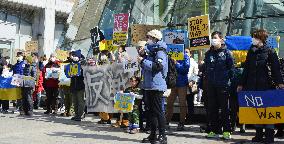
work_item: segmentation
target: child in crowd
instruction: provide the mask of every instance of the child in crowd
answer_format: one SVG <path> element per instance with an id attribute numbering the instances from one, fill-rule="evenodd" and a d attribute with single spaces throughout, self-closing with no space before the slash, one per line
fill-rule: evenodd
<path id="1" fill-rule="evenodd" d="M 142 93 L 140 87 L 139 89 L 140 78 L 135 76 L 134 76 L 130 78 L 130 84 L 131 86 L 129 88 L 125 89 L 124 93 L 129 93 L 135 96 L 135 101 L 133 107 L 133 111 L 129 113 L 128 114 L 129 126 L 127 132 L 129 132 L 131 134 L 135 134 L 139 132 L 139 109 L 138 107 L 141 102 L 142 97 Z"/>

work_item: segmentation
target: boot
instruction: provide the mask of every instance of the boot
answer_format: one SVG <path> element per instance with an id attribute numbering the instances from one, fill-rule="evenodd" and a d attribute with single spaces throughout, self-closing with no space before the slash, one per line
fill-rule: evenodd
<path id="1" fill-rule="evenodd" d="M 127 120 L 122 120 L 122 122 L 120 126 L 120 128 L 127 128 L 129 124 L 129 121 Z"/>
<path id="2" fill-rule="evenodd" d="M 255 137 L 252 138 L 252 142 L 262 142 L 264 140 L 263 137 L 264 133 L 263 132 L 263 128 L 256 128 L 256 133 Z"/>
<path id="3" fill-rule="evenodd" d="M 151 133 L 148 137 L 143 139 L 142 142 L 143 143 L 152 143 L 156 142 L 157 139 L 156 134 L 156 133 L 151 132 Z"/>
<path id="4" fill-rule="evenodd" d="M 274 129 L 270 129 L 269 128 L 265 129 L 265 136 L 264 143 L 267 144 L 274 143 Z"/>
<path id="5" fill-rule="evenodd" d="M 165 135 L 159 135 L 157 141 L 153 143 L 153 144 L 167 144 L 167 137 Z M 151 143 L 152 144 L 152 143 Z"/>

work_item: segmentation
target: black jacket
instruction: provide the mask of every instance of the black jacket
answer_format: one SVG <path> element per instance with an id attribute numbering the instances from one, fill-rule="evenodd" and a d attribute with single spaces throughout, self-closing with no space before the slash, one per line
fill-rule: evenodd
<path id="1" fill-rule="evenodd" d="M 244 64 L 244 70 L 240 80 L 240 85 L 244 86 L 243 87 L 243 90 L 250 91 L 260 91 L 272 89 L 274 88 L 273 83 L 277 85 L 283 83 L 283 79 L 280 72 L 280 66 L 279 62 L 278 57 L 274 49 L 271 49 L 266 46 L 257 49 L 252 46 L 247 55 L 246 60 Z"/>

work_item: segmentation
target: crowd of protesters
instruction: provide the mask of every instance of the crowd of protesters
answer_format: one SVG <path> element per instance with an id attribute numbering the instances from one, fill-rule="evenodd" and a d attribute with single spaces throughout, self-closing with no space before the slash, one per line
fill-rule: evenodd
<path id="1" fill-rule="evenodd" d="M 206 110 L 207 116 L 206 132 L 208 133 L 207 138 L 217 138 L 221 134 L 223 139 L 231 139 L 231 134 L 235 129 L 238 122 L 238 110 L 237 93 L 240 91 L 261 91 L 279 88 L 284 90 L 283 73 L 283 67 L 275 51 L 267 47 L 266 42 L 269 34 L 264 30 L 260 29 L 252 32 L 252 44 L 245 61 L 240 67 L 235 67 L 235 63 L 231 51 L 227 49 L 221 32 L 216 31 L 211 34 L 211 47 L 205 54 L 204 61 L 197 62 L 193 59 L 191 49 L 185 49 L 184 59 L 176 61 L 170 58 L 167 53 L 167 46 L 162 39 L 162 33 L 157 30 L 152 30 L 147 33 L 147 41 L 139 41 L 136 46 L 139 56 L 137 57 L 141 70 L 129 79 L 130 87 L 125 89 L 121 89 L 120 92 L 125 93 L 130 93 L 136 97 L 132 112 L 128 113 L 119 113 L 117 117 L 117 121 L 111 126 L 116 127 L 124 128 L 127 133 L 134 134 L 141 132 L 145 132 L 150 133 L 148 137 L 143 139 L 141 143 L 156 143 L 167 144 L 167 139 L 166 135 L 172 121 L 174 106 L 177 96 L 179 105 L 179 122 L 177 127 L 177 131 L 185 131 L 185 126 L 183 125 L 192 123 L 196 101 L 201 101 L 200 95 L 202 95 L 202 101 Z M 3 76 L 10 72 L 17 74 L 34 77 L 36 80 L 35 88 L 25 84 L 21 87 L 22 93 L 22 99 L 12 102 L 20 114 L 29 116 L 33 116 L 33 109 L 38 109 L 40 105 L 41 96 L 44 90 L 46 94 L 45 106 L 46 110 L 45 114 L 52 114 L 56 115 L 59 111 L 59 92 L 64 98 L 65 112 L 61 116 L 73 116 L 70 120 L 80 121 L 84 118 L 85 108 L 85 101 L 84 99 L 85 87 L 83 74 L 71 77 L 71 86 L 59 86 L 59 78 L 46 78 L 45 75 L 47 68 L 59 68 L 61 63 L 79 63 L 84 64 L 90 62 L 82 55 L 80 50 L 75 51 L 71 51 L 66 61 L 60 61 L 56 59 L 56 54 L 51 54 L 48 60 L 44 57 L 39 58 L 37 52 L 27 56 L 22 52 L 17 52 L 17 64 L 11 65 L 8 57 L 1 58 L 0 68 L 0 72 Z M 119 63 L 129 60 L 129 57 L 125 50 L 125 46 L 120 46 L 115 54 L 107 50 L 94 52 L 95 57 L 93 62 L 95 66 L 111 64 L 115 62 Z M 255 125 L 256 132 L 252 142 L 274 143 L 274 125 Z M 99 124 L 111 124 L 111 119 L 115 116 L 101 111 Z M 9 100 L 1 100 L 2 112 L 7 113 L 9 109 Z M 283 126 L 279 124 L 276 136 L 283 136 Z M 241 125 L 241 132 L 245 132 L 244 125 Z M 146 121 L 146 125 L 142 124 Z"/>

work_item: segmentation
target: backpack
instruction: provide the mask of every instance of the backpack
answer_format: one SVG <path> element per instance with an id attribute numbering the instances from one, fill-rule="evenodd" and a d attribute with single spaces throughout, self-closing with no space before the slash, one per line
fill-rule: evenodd
<path id="1" fill-rule="evenodd" d="M 155 51 L 153 58 L 154 56 L 155 58 L 158 51 L 162 51 L 166 53 L 168 61 L 168 70 L 166 78 L 165 78 L 168 90 L 169 89 L 174 88 L 176 85 L 177 77 L 178 75 L 177 70 L 175 66 L 174 60 L 169 56 L 164 48 L 157 48 Z"/>

